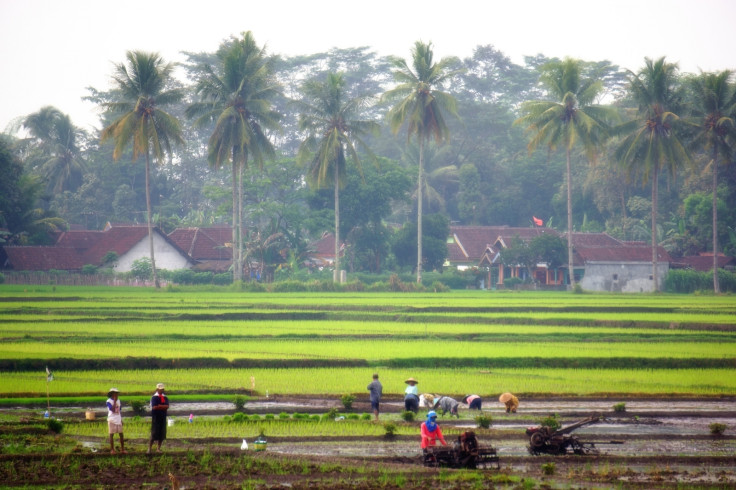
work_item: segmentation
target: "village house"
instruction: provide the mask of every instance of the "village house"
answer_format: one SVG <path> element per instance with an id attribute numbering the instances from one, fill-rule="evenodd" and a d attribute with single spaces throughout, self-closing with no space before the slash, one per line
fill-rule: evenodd
<path id="1" fill-rule="evenodd" d="M 531 272 L 523 265 L 501 264 L 500 259 L 501 250 L 510 246 L 514 239 L 529 241 L 542 234 L 549 233 L 566 239 L 566 235 L 545 227 L 523 228 L 503 226 L 452 226 L 448 244 L 448 258 L 444 266 L 464 270 L 473 266 L 486 271 L 484 286 L 490 288 L 502 287 L 507 278 L 532 279 L 534 283 L 547 287 L 563 287 L 570 282 L 567 264 L 551 270 L 546 263 L 539 263 Z M 594 291 L 627 292 L 648 292 L 654 290 L 651 247 L 646 243 L 621 241 L 605 233 L 572 233 L 574 276 L 583 289 Z M 658 268 L 659 284 L 663 283 L 671 261 L 669 255 L 663 247 L 658 247 Z"/>
<path id="2" fill-rule="evenodd" d="M 54 246 L 3 246 L 5 256 L 2 265 L 2 269 L 20 271 L 36 271 L 61 270 L 78 273 L 86 265 L 102 266 L 109 265 L 117 272 L 129 272 L 136 260 L 150 257 L 150 249 L 147 226 L 133 225 L 107 225 L 103 231 L 83 231 L 73 230 L 60 233 Z M 189 269 L 196 263 L 193 259 L 157 228 L 154 228 L 154 250 L 157 268 L 170 270 Z M 118 257 L 109 264 L 102 264 L 105 259 L 112 251 Z"/>

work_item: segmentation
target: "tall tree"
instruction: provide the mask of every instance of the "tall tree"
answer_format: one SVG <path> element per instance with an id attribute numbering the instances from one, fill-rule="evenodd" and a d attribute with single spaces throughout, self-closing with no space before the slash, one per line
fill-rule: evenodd
<path id="1" fill-rule="evenodd" d="M 583 62 L 568 57 L 562 61 L 552 61 L 540 66 L 540 79 L 551 100 L 538 100 L 524 102 L 521 107 L 522 115 L 515 123 L 524 125 L 534 134 L 528 145 L 530 151 L 535 150 L 540 144 L 544 144 L 552 151 L 560 146 L 564 147 L 566 158 L 568 268 L 571 288 L 575 286 L 572 238 L 573 229 L 572 210 L 572 193 L 571 150 L 579 143 L 589 159 L 594 159 L 607 134 L 609 121 L 616 116 L 612 108 L 594 104 L 603 89 L 602 81 L 582 77 Z"/>
<path id="2" fill-rule="evenodd" d="M 645 183 L 651 180 L 652 190 L 651 234 L 653 278 L 653 291 L 659 291 L 658 268 L 658 241 L 657 230 L 658 184 L 660 172 L 665 171 L 674 174 L 678 166 L 691 160 L 675 130 L 679 117 L 676 113 L 680 97 L 677 85 L 677 65 L 669 63 L 663 57 L 657 60 L 645 58 L 645 66 L 637 73 L 629 72 L 630 78 L 629 91 L 638 107 L 635 118 L 617 128 L 625 136 L 615 151 L 616 158 L 623 164 L 629 175 Z"/>
<path id="3" fill-rule="evenodd" d="M 370 99 L 366 96 L 347 98 L 344 77 L 338 73 L 328 73 L 325 81 L 307 81 L 303 87 L 304 99 L 300 104 L 301 110 L 298 127 L 308 135 L 299 147 L 298 162 L 309 164 L 308 179 L 313 186 L 320 188 L 330 185 L 334 187 L 335 221 L 335 268 L 333 274 L 333 282 L 340 282 L 340 234 L 339 189 L 346 184 L 346 169 L 349 157 L 360 170 L 361 164 L 355 145 L 362 147 L 374 160 L 375 158 L 363 138 L 370 134 L 377 134 L 380 126 L 375 121 L 363 119 Z"/>
<path id="4" fill-rule="evenodd" d="M 698 129 L 694 139 L 695 146 L 709 152 L 711 157 L 709 162 L 712 172 L 712 211 L 713 283 L 715 294 L 720 292 L 718 273 L 718 218 L 717 207 L 718 165 L 722 162 L 731 163 L 736 145 L 736 125 L 734 121 L 736 114 L 736 90 L 730 82 L 733 72 L 729 70 L 725 70 L 718 73 L 702 73 L 697 77 L 690 79 L 690 86 L 692 90 L 693 102 L 692 107 Z"/>
<path id="5" fill-rule="evenodd" d="M 81 185 L 82 177 L 87 165 L 82 156 L 82 150 L 80 145 L 85 137 L 84 131 L 73 125 L 69 116 L 50 106 L 42 107 L 38 112 L 28 115 L 23 121 L 23 126 L 29 133 L 34 147 L 30 151 L 28 160 L 31 164 L 47 182 L 47 190 L 55 194 L 68 190 L 73 191 Z"/>
<path id="6" fill-rule="evenodd" d="M 441 90 L 444 84 L 462 71 L 452 70 L 451 65 L 457 61 L 453 58 L 444 58 L 435 63 L 433 59 L 432 44 L 416 41 L 412 50 L 411 67 L 405 59 L 395 58 L 391 61 L 395 68 L 393 76 L 398 85 L 383 95 L 383 100 L 397 102 L 388 112 L 388 118 L 392 132 L 397 133 L 403 125 L 407 125 L 407 140 L 416 137 L 419 146 L 417 192 L 417 282 L 421 284 L 423 263 L 422 244 L 422 215 L 424 179 L 424 145 L 432 137 L 438 143 L 449 141 L 449 130 L 443 113 L 447 112 L 457 117 L 457 104 L 453 96 Z"/>
<path id="7" fill-rule="evenodd" d="M 243 274 L 243 234 L 242 230 L 243 212 L 243 170 L 248 167 L 250 158 L 261 168 L 265 159 L 275 157 L 275 150 L 267 132 L 279 129 L 280 114 L 272 108 L 273 99 L 282 91 L 273 76 L 273 59 L 267 55 L 265 47 L 258 46 L 252 33 L 248 31 L 242 34 L 242 38 L 234 38 L 222 44 L 217 53 L 218 65 L 202 65 L 195 89 L 201 100 L 187 107 L 187 116 L 198 117 L 196 124 L 201 126 L 214 122 L 214 129 L 208 143 L 208 161 L 211 167 L 218 168 L 229 162 L 231 166 L 232 180 L 233 274 L 233 281 L 241 281 Z"/>
<path id="8" fill-rule="evenodd" d="M 172 143 L 184 144 L 178 120 L 159 107 L 181 101 L 182 95 L 178 89 L 172 88 L 172 78 L 173 64 L 167 63 L 156 53 L 148 53 L 140 51 L 130 51 L 126 52 L 127 63 L 117 64 L 113 80 L 119 90 L 119 101 L 107 103 L 106 107 L 111 113 L 120 115 L 116 120 L 102 131 L 101 138 L 102 142 L 112 139 L 114 143 L 113 159 L 118 160 L 127 146 L 132 140 L 133 160 L 145 155 L 145 180 L 148 230 L 151 263 L 155 287 L 160 288 L 155 262 L 150 189 L 150 174 L 151 156 L 160 165 L 166 156 L 172 156 Z"/>

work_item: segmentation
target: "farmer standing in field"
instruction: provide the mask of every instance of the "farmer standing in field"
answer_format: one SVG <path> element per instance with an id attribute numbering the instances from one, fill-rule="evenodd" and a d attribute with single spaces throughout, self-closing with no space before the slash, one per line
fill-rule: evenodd
<path id="1" fill-rule="evenodd" d="M 379 375 L 377 373 L 373 375 L 373 380 L 367 387 L 367 389 L 370 393 L 370 397 L 371 407 L 375 416 L 375 420 L 378 421 L 379 417 L 379 408 L 380 400 L 382 396 L 382 385 L 378 379 Z"/>
<path id="2" fill-rule="evenodd" d="M 151 398 L 152 421 L 151 432 L 147 453 L 150 453 L 155 440 L 157 443 L 157 451 L 161 452 L 161 446 L 166 437 L 167 417 L 167 411 L 169 407 L 169 402 L 167 397 L 164 393 L 165 387 L 163 383 L 159 383 L 156 387 L 156 391 Z"/>
<path id="3" fill-rule="evenodd" d="M 114 434 L 119 434 L 120 444 L 121 448 L 120 452 L 124 454 L 126 453 L 124 445 L 123 425 L 121 413 L 121 403 L 119 399 L 119 390 L 115 388 L 111 388 L 108 394 L 108 398 L 106 403 L 108 411 L 108 423 L 110 447 L 111 455 L 116 453 L 114 445 Z"/>

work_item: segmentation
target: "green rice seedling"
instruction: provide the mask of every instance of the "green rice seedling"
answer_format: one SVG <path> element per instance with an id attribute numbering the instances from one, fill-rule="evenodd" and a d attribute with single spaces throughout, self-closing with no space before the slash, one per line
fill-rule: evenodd
<path id="1" fill-rule="evenodd" d="M 352 409 L 352 405 L 355 400 L 355 396 L 351 394 L 347 393 L 341 396 L 341 402 L 346 410 L 350 410 Z"/>
<path id="2" fill-rule="evenodd" d="M 613 407 L 612 407 L 614 412 L 621 413 L 626 411 L 626 405 L 624 402 L 620 402 L 613 405 Z"/>
<path id="3" fill-rule="evenodd" d="M 725 431 L 727 429 L 727 425 L 722 423 L 714 423 L 716 422 L 709 424 L 709 429 L 711 434 L 714 435 L 722 435 Z"/>
<path id="4" fill-rule="evenodd" d="M 554 475 L 556 471 L 556 466 L 554 462 L 546 462 L 548 463 L 544 463 L 541 465 L 542 473 L 545 475 Z"/>
<path id="5" fill-rule="evenodd" d="M 242 410 L 244 407 L 246 403 L 246 399 L 243 395 L 238 395 L 234 398 L 233 402 L 235 406 L 236 410 Z"/>
<path id="6" fill-rule="evenodd" d="M 489 415 L 480 415 L 475 417 L 475 421 L 478 427 L 487 429 L 491 426 L 492 422 L 492 417 Z"/>
<path id="7" fill-rule="evenodd" d="M 407 422 L 411 422 L 415 420 L 415 418 L 416 414 L 412 411 L 406 410 L 407 411 L 402 411 L 400 415 L 401 419 Z"/>

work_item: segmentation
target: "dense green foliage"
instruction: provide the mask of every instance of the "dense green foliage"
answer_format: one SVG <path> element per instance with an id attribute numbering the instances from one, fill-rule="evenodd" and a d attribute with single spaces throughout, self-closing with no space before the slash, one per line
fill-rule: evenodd
<path id="1" fill-rule="evenodd" d="M 187 95 L 166 110 L 179 121 L 187 145 L 174 149 L 174 160 L 146 171 L 141 158 L 128 165 L 115 165 L 113 156 L 131 160 L 138 151 L 98 143 L 100 134 L 85 135 L 53 107 L 27 116 L 28 139 L 3 138 L 0 160 L 5 177 L 0 194 L 0 225 L 9 228 L 9 242 L 40 244 L 49 240 L 47 232 L 70 224 L 101 230 L 106 222 L 144 222 L 148 214 L 166 233 L 177 227 L 242 222 L 245 230 L 234 235 L 243 240 L 244 262 L 263 260 L 263 277 L 296 274 L 310 242 L 338 228 L 345 245 L 344 265 L 349 272 L 372 271 L 410 272 L 418 264 L 418 253 L 395 255 L 397 241 L 406 241 L 409 228 L 418 233 L 418 215 L 440 215 L 453 224 L 528 226 L 533 215 L 559 230 L 604 231 L 620 239 L 660 243 L 674 257 L 719 249 L 730 256 L 736 254 L 736 168 L 733 163 L 734 80 L 731 73 L 693 75 L 679 73 L 676 65 L 662 60 L 643 60 L 643 68 L 613 66 L 605 61 L 556 60 L 539 55 L 517 64 L 491 46 L 478 46 L 470 58 L 433 61 L 431 45 L 418 43 L 409 61 L 380 56 L 363 47 L 290 57 L 267 56 L 250 36 L 224 41 L 215 53 L 187 53 L 183 80 L 168 88 Z M 344 99 L 365 102 L 362 122 L 384 128 L 379 135 L 366 134 L 364 147 L 344 155 L 348 162 L 373 152 L 382 164 L 377 168 L 346 166 L 338 216 L 330 190 L 309 191 L 305 184 L 309 169 L 295 164 L 306 127 L 299 125 L 300 105 L 310 102 L 308 87 L 327 79 L 329 72 L 343 80 Z M 460 118 L 420 119 L 410 104 L 431 93 L 428 104 Z M 103 107 L 116 108 L 122 92 L 90 89 L 88 100 Z M 423 231 L 414 248 L 426 249 L 424 266 L 428 271 L 438 267 L 429 235 Z M 612 111 L 624 122 L 615 138 L 606 140 L 603 122 L 614 119 Z M 532 147 L 543 146 L 551 151 L 527 153 L 529 140 L 515 120 L 529 123 Z M 444 142 L 441 146 L 423 137 L 407 144 L 407 133 L 417 135 L 426 125 L 427 134 Z M 558 112 L 566 117 L 544 120 L 545 107 Z M 111 113 L 102 113 L 102 127 L 112 128 Z M 647 135 L 656 135 L 657 145 L 647 150 Z M 411 92 L 428 81 L 432 90 Z M 73 135 L 60 146 L 61 134 Z M 220 170 L 234 161 L 229 173 Z M 149 176 L 150 192 L 142 185 Z"/>

